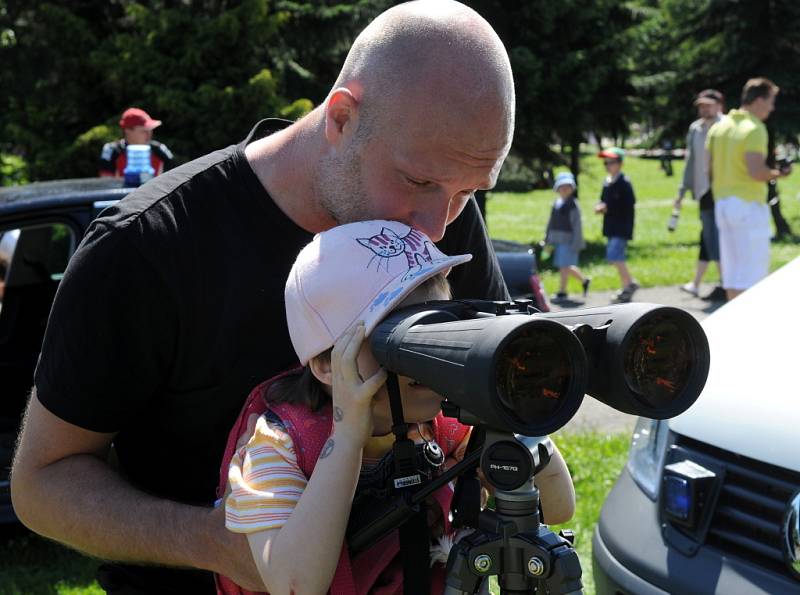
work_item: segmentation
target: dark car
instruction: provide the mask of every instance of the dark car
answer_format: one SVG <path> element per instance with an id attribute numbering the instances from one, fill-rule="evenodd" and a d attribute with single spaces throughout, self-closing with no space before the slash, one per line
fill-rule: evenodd
<path id="1" fill-rule="evenodd" d="M 52 301 L 67 264 L 91 222 L 103 209 L 119 200 L 132 190 L 119 179 L 109 178 L 95 178 L 34 183 L 22 186 L 0 188 L 0 523 L 14 522 L 15 518 L 10 502 L 9 471 L 21 415 L 26 404 Z M 538 281 L 533 253 L 526 245 L 498 241 L 498 258 L 513 297 L 534 299 L 540 309 L 547 310 L 547 305 L 540 290 L 537 299 Z"/>
<path id="2" fill-rule="evenodd" d="M 70 258 L 91 222 L 101 210 L 125 196 L 131 189 L 123 187 L 121 179 L 100 178 L 37 183 L 0 189 L 0 524 L 16 520 L 10 502 L 8 474 L 21 415 L 26 402 L 53 298 Z"/>

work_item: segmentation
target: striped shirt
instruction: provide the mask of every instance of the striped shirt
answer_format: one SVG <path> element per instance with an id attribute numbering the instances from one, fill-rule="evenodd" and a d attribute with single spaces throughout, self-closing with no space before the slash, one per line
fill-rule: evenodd
<path id="1" fill-rule="evenodd" d="M 258 420 L 254 434 L 246 445 L 237 450 L 232 457 L 229 469 L 229 481 L 232 491 L 226 502 L 226 525 L 229 530 L 239 533 L 250 533 L 283 527 L 295 508 L 307 484 L 307 480 L 299 466 L 292 439 L 280 421 L 261 416 Z M 394 435 L 372 437 L 365 446 L 362 461 L 363 468 L 376 464 L 391 447 L 394 441 Z M 444 465 L 448 467 L 463 457 L 469 434 Z M 432 430 L 428 424 L 419 424 L 427 439 L 432 438 Z M 418 441 L 420 432 L 412 426 L 409 437 Z"/>
<path id="2" fill-rule="evenodd" d="M 262 415 L 258 420 L 254 434 L 246 445 L 242 447 L 233 455 L 229 469 L 229 481 L 232 491 L 226 502 L 226 525 L 229 530 L 240 533 L 248 533 L 282 527 L 291 515 L 308 482 L 298 464 L 292 439 L 280 423 L 268 420 Z"/>

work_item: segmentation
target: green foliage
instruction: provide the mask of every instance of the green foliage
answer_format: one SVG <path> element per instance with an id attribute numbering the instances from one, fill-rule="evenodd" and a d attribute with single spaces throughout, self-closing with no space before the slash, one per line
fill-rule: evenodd
<path id="1" fill-rule="evenodd" d="M 738 107 L 741 90 L 747 79 L 765 75 L 781 87 L 776 111 L 768 121 L 782 139 L 795 139 L 800 129 L 800 5 L 794 0 L 667 0 L 657 3 L 644 0 L 638 3 L 643 20 L 635 35 L 636 84 L 639 100 L 637 104 L 642 119 L 649 122 L 663 137 L 683 141 L 688 123 L 693 117 L 692 99 L 699 90 L 712 87 L 726 94 L 728 107 Z"/>
<path id="2" fill-rule="evenodd" d="M 283 84 L 285 43 L 280 34 L 290 15 L 274 8 L 268 0 L 156 2 L 141 3 L 125 0 L 112 3 L 90 0 L 78 2 L 37 0 L 25 3 L 3 3 L 0 12 L 0 61 L 5 65 L 0 76 L 0 135 L 4 142 L 0 149 L 26 157 L 32 179 L 94 175 L 102 142 L 121 135 L 117 124 L 121 112 L 130 105 L 140 106 L 165 123 L 155 135 L 172 149 L 180 162 L 242 139 L 257 120 L 277 114 L 295 98 L 285 98 Z M 285 113 L 292 115 L 306 113 L 309 102 L 295 104 Z"/>
<path id="3" fill-rule="evenodd" d="M 497 0 L 475 0 L 468 3 L 486 18 L 495 28 L 508 49 L 514 74 L 517 98 L 516 129 L 513 150 L 526 159 L 540 158 L 542 165 L 567 162 L 551 149 L 554 143 L 569 146 L 577 145 L 585 133 L 591 131 L 616 137 L 625 131 L 631 97 L 630 67 L 625 50 L 631 32 L 632 14 L 625 4 L 612 0 L 548 2 L 544 0 L 515 4 L 512 8 L 508 3 Z M 577 161 L 571 164 L 577 169 Z"/>
<path id="4" fill-rule="evenodd" d="M 23 159 L 16 155 L 4 154 L 0 153 L 0 186 L 6 185 L 23 184 L 28 182 L 27 168 Z"/>

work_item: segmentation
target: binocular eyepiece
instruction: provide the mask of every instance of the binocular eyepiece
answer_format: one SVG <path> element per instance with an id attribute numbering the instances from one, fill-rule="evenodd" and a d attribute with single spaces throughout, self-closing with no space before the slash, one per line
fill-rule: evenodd
<path id="1" fill-rule="evenodd" d="M 484 424 L 500 430 L 530 436 L 541 436 L 558 430 L 575 415 L 586 393 L 623 412 L 658 419 L 672 417 L 685 411 L 699 397 L 709 370 L 709 346 L 702 327 L 690 314 L 676 308 L 644 303 L 625 304 L 560 313 L 540 313 L 531 308 L 528 301 L 500 302 L 468 300 L 428 302 L 397 310 L 381 322 L 369 337 L 375 357 L 388 370 L 414 379 L 442 395 L 444 412 L 469 425 Z"/>

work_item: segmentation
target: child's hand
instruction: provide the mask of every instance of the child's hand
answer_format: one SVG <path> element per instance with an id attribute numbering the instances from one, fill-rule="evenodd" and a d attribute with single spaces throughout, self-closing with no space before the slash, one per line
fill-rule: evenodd
<path id="1" fill-rule="evenodd" d="M 595 205 L 594 209 L 595 213 L 602 214 L 600 213 L 605 213 L 607 210 L 607 204 L 603 202 L 600 202 Z"/>
<path id="2" fill-rule="evenodd" d="M 332 377 L 332 393 L 334 430 L 339 438 L 356 440 L 359 447 L 363 446 L 371 435 L 373 427 L 372 410 L 373 397 L 385 382 L 387 377 L 386 371 L 381 368 L 367 379 L 362 379 L 359 373 L 357 359 L 365 334 L 365 328 L 362 322 L 347 331 L 336 343 L 331 355 Z"/>

